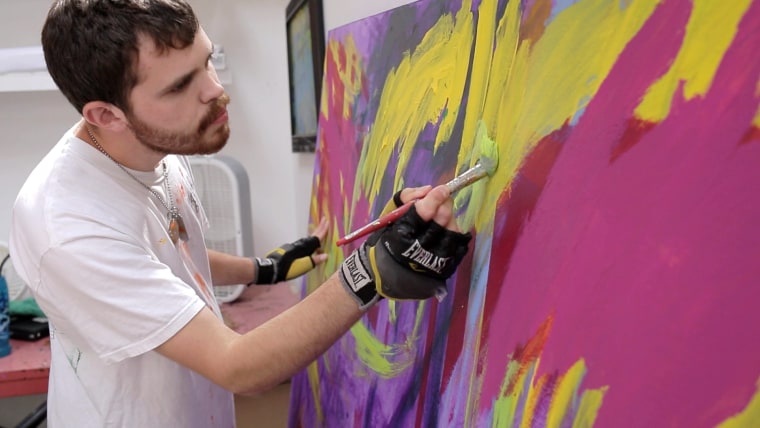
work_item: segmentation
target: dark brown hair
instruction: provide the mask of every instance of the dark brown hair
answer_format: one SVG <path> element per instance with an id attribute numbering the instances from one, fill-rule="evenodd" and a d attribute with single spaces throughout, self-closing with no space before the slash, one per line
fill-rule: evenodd
<path id="1" fill-rule="evenodd" d="M 84 105 L 89 102 L 98 100 L 112 104 L 130 113 L 129 94 L 137 83 L 138 35 L 144 35 L 153 40 L 160 53 L 173 49 L 182 49 L 192 44 L 199 27 L 198 21 L 191 7 L 183 0 L 56 0 L 50 8 L 42 32 L 41 39 L 48 71 L 59 88 L 73 106 L 81 113 Z"/>

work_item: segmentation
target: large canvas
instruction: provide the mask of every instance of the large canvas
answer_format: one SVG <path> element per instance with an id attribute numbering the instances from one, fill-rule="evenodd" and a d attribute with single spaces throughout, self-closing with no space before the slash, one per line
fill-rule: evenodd
<path id="1" fill-rule="evenodd" d="M 339 248 L 336 240 L 377 216 L 394 192 L 402 187 L 442 183 L 473 165 L 480 155 L 476 135 L 483 132 L 498 143 L 499 165 L 495 175 L 455 195 L 459 225 L 475 235 L 468 256 L 450 281 L 447 298 L 419 303 L 381 301 L 324 355 L 293 379 L 290 426 L 312 427 L 751 427 L 760 425 L 760 52 L 760 0 L 567 0 L 479 1 L 425 0 L 337 28 L 328 34 L 311 216 L 330 218 L 329 262 L 306 280 L 305 293 L 317 287 L 361 241 Z"/>

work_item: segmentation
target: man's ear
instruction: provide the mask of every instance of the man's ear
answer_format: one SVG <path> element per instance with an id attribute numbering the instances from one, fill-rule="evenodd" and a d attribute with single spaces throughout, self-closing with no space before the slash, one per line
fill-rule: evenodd
<path id="1" fill-rule="evenodd" d="M 127 128 L 127 120 L 123 110 L 117 107 L 112 104 L 100 101 L 93 101 L 88 103 L 83 107 L 82 116 L 87 122 L 100 129 L 105 129 L 114 132 L 120 132 Z"/>

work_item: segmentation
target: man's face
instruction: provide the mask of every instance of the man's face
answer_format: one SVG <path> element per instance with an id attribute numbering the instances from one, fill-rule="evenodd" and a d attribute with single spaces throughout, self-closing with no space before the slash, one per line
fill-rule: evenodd
<path id="1" fill-rule="evenodd" d="M 159 54 L 151 40 L 141 36 L 138 69 L 138 82 L 130 95 L 131 111 L 126 114 L 130 127 L 136 139 L 146 146 L 158 152 L 168 154 L 209 154 L 217 152 L 226 144 L 230 133 L 226 108 L 230 100 L 220 84 L 210 59 L 212 45 L 204 31 L 200 28 L 192 45 L 182 50 L 172 50 Z"/>

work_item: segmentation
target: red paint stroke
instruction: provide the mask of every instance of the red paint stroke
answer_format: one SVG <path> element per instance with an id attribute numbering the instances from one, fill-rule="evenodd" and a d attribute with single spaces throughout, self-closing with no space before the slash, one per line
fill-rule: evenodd
<path id="1" fill-rule="evenodd" d="M 522 165 L 509 191 L 503 193 L 507 198 L 504 204 L 500 202 L 497 210 L 496 221 L 504 219 L 503 223 L 495 225 L 489 275 L 488 284 L 499 283 L 506 275 L 509 268 L 511 257 L 521 235 L 523 227 L 531 216 L 547 182 L 547 178 L 562 148 L 564 142 L 568 137 L 571 128 L 566 120 L 562 128 L 543 137 L 535 146 Z M 482 333 L 482 338 L 488 337 L 491 325 L 490 320 L 493 313 L 497 310 L 501 288 L 490 286 L 487 291 L 483 309 L 484 317 L 484 327 Z M 496 326 L 498 330 L 504 326 Z"/>
<path id="2" fill-rule="evenodd" d="M 657 123 L 633 117 L 628 119 L 627 123 L 622 136 L 620 138 L 618 144 L 614 146 L 611 155 L 611 162 L 613 162 L 620 156 L 636 145 L 646 133 L 650 131 Z"/>
<path id="3" fill-rule="evenodd" d="M 349 109 L 348 117 L 344 117 L 344 106 L 346 102 L 346 88 L 340 76 L 355 70 L 349 70 L 344 46 L 339 44 L 337 49 L 329 49 L 326 56 L 324 85 L 326 106 L 320 114 L 319 139 L 317 146 L 317 155 L 315 176 L 319 176 L 319 182 L 315 177 L 313 191 L 317 199 L 318 212 L 330 216 L 338 227 L 333 233 L 341 236 L 352 229 L 353 224 L 365 224 L 369 217 L 368 208 L 369 202 L 362 197 L 349 206 L 345 195 L 353 195 L 356 178 L 356 166 L 359 162 L 363 143 L 360 125 L 354 123 L 354 109 Z M 344 217 L 345 209 L 353 209 L 351 225 Z M 325 144 L 325 141 L 342 141 L 344 144 Z M 349 101 L 354 104 L 362 102 L 360 97 Z"/>
<path id="4" fill-rule="evenodd" d="M 760 344 L 756 339 L 758 288 L 755 283 L 760 272 L 755 255 L 760 234 L 755 226 L 760 214 L 756 188 L 760 178 L 760 144 L 742 144 L 758 107 L 757 83 L 760 65 L 756 51 L 760 43 L 760 2 L 754 1 L 745 14 L 705 96 L 685 100 L 677 90 L 668 116 L 643 134 L 639 128 L 620 133 L 621 126 L 640 126 L 631 119 L 648 88 L 670 67 L 679 50 L 691 10 L 682 2 L 667 0 L 661 3 L 621 54 L 564 146 L 530 222 L 525 226 L 508 271 L 501 288 L 486 342 L 489 358 L 480 403 L 483 413 L 497 395 L 504 372 L 492 359 L 505 354 L 547 313 L 554 311 L 557 320 L 540 361 L 545 373 L 565 370 L 582 357 L 590 365 L 584 381 L 590 387 L 611 386 L 597 417 L 598 426 L 657 426 L 672 420 L 683 426 L 714 426 L 744 408 L 755 392 Z M 639 135 L 637 142 L 610 163 L 610 156 L 626 134 Z M 702 376 L 719 366 L 720 376 Z"/>
<path id="5" fill-rule="evenodd" d="M 751 144 L 749 143 L 760 141 L 760 128 L 752 126 L 747 131 L 744 135 L 739 142 L 739 145 Z"/>
<path id="6" fill-rule="evenodd" d="M 631 117 L 642 96 L 651 85 L 668 70 L 680 47 L 683 35 L 678 29 L 685 27 L 691 8 L 669 1 L 660 4 L 625 48 L 576 126 L 565 135 L 562 156 L 555 160 L 551 175 L 555 177 L 557 168 L 567 156 L 566 152 L 584 150 L 588 159 L 600 152 L 604 153 L 607 161 L 602 165 L 567 164 L 570 160 L 564 160 L 563 176 L 554 178 L 551 184 L 563 191 L 546 189 L 552 208 L 551 213 L 547 212 L 536 221 L 539 234 L 547 232 L 550 236 L 521 236 L 529 225 L 519 224 L 519 228 L 512 227 L 507 236 L 494 237 L 494 242 L 507 241 L 508 248 L 494 245 L 491 275 L 495 283 L 515 284 L 507 290 L 501 285 L 497 296 L 490 296 L 489 321 L 484 329 L 484 344 L 488 344 L 490 355 L 507 354 L 510 342 L 532 328 L 533 323 L 545 313 L 551 310 L 552 299 L 550 286 L 563 274 L 564 242 L 576 242 L 578 232 L 575 228 L 583 219 L 576 219 L 567 216 L 566 209 L 576 205 L 582 191 L 597 178 L 594 172 L 608 163 L 610 150 L 619 138 L 621 125 Z M 504 378 L 505 368 L 490 364 L 484 377 L 482 406 L 487 405 L 499 390 L 500 380 Z M 520 247 L 542 248 L 541 257 L 534 256 L 534 261 L 517 257 L 516 241 L 521 238 Z M 493 270 L 493 266 L 509 254 L 510 268 Z M 504 341 L 504 325 L 509 325 L 508 334 Z M 538 227 L 551 224 L 550 229 Z M 509 280 L 516 274 L 518 279 Z"/>
<path id="7" fill-rule="evenodd" d="M 447 339 L 444 368 L 442 375 L 444 383 L 450 379 L 456 365 L 458 359 L 461 355 L 463 347 L 465 333 L 469 306 L 470 287 L 469 280 L 472 276 L 472 262 L 473 252 L 469 251 L 457 271 L 455 279 L 452 283 L 455 284 L 450 319 L 450 323 L 447 334 Z"/>
<path id="8" fill-rule="evenodd" d="M 549 315 L 538 328 L 534 336 L 532 336 L 524 346 L 518 345 L 510 358 L 511 361 L 517 362 L 519 368 L 509 381 L 502 396 L 507 397 L 514 393 L 516 382 L 523 379 L 529 367 L 537 361 L 543 351 L 546 344 L 554 322 L 554 315 Z"/>

